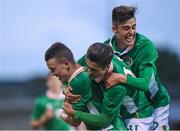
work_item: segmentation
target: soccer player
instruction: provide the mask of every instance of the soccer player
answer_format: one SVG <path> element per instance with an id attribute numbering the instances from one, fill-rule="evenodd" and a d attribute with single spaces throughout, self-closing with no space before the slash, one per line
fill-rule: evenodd
<path id="1" fill-rule="evenodd" d="M 111 46 L 103 44 L 104 43 L 95 43 L 89 47 L 87 53 L 79 62 L 82 65 L 87 66 L 88 72 L 93 80 L 94 81 L 93 88 L 97 89 L 98 88 L 102 89 L 103 95 L 103 99 L 102 97 L 103 104 L 101 110 L 102 112 L 106 112 L 110 116 L 117 115 L 117 116 L 121 113 L 122 118 L 124 119 L 129 130 L 149 130 L 153 122 L 152 109 L 143 91 L 139 91 L 127 86 L 123 84 L 118 84 L 115 86 L 111 88 L 107 89 L 105 87 L 105 81 L 107 76 L 109 75 L 113 75 L 113 73 L 119 73 L 133 76 L 133 73 L 130 71 L 128 66 L 123 63 L 121 59 L 120 59 L 116 56 L 113 57 L 113 51 L 111 47 Z M 65 112 L 73 116 L 74 118 L 75 119 L 87 122 L 96 122 L 98 117 L 97 118 L 98 114 L 95 116 L 91 114 L 79 111 L 75 111 L 68 103 L 65 103 L 65 107 L 64 108 Z M 94 96 L 99 92 L 95 92 L 97 93 L 92 96 Z M 124 92 L 122 95 L 122 91 Z"/>
<path id="2" fill-rule="evenodd" d="M 69 129 L 69 125 L 67 124 L 62 120 L 56 117 L 56 111 L 57 111 L 62 108 L 64 99 L 65 98 L 60 87 L 62 85 L 58 78 L 59 77 L 53 76 L 50 73 L 49 75 L 46 82 L 48 89 L 45 95 L 41 96 L 36 99 L 34 107 L 32 113 L 31 127 L 34 129 L 37 129 L 43 127 L 47 130 L 67 130 Z"/>
<path id="3" fill-rule="evenodd" d="M 83 111 L 87 112 L 89 110 L 93 112 L 95 111 L 93 110 L 100 110 L 101 106 L 100 106 L 102 102 L 100 100 L 102 99 L 97 99 L 97 96 L 98 97 L 102 97 L 102 95 L 100 94 L 96 94 L 96 97 L 92 96 L 92 87 L 91 89 L 92 84 L 92 80 L 90 79 L 88 74 L 79 64 L 75 63 L 75 61 L 72 53 L 69 48 L 64 45 L 64 44 L 58 42 L 54 44 L 49 48 L 48 49 L 45 54 L 45 60 L 48 67 L 51 71 L 53 73 L 57 76 L 58 76 L 62 83 L 72 87 L 74 95 L 75 94 L 79 94 L 82 96 L 81 100 L 77 103 L 73 103 L 72 105 L 75 110 Z M 94 121 L 86 122 L 85 120 L 85 123 L 88 129 L 93 130 L 98 130 L 109 125 L 113 119 L 116 123 L 117 120 L 118 122 L 118 126 L 115 122 L 116 125 L 112 125 L 115 126 L 117 130 L 122 129 L 126 129 L 123 122 L 122 122 L 120 118 L 117 117 L 114 119 L 115 116 L 111 115 L 114 113 L 117 113 L 121 104 L 121 100 L 123 97 L 125 93 L 126 88 L 122 86 L 122 89 L 120 88 L 118 93 L 116 93 L 116 101 L 120 101 L 118 103 L 111 105 L 113 104 L 105 103 L 106 108 L 109 104 L 110 110 L 112 107 L 112 111 L 107 109 L 105 113 L 100 112 L 102 113 L 96 117 L 90 117 L 91 121 L 92 119 Z M 71 116 L 66 118 L 65 121 L 74 126 L 75 126 L 79 125 L 81 121 L 73 121 L 73 120 Z M 100 92 L 100 88 L 95 90 L 99 92 Z M 112 88 L 111 90 L 117 90 L 116 88 Z M 111 51 L 111 56 L 113 51 Z M 96 107 L 94 108 L 91 107 Z"/>
<path id="4" fill-rule="evenodd" d="M 158 57 L 158 53 L 155 47 L 153 42 L 146 37 L 141 34 L 136 32 L 136 17 L 135 19 L 136 8 L 132 6 L 118 6 L 113 9 L 112 14 L 112 30 L 114 34 L 111 38 L 105 41 L 105 43 L 111 45 L 116 55 L 123 59 L 131 68 L 133 73 L 137 76 L 135 78 L 121 74 L 115 74 L 108 79 L 106 85 L 108 88 L 119 83 L 123 83 L 131 86 L 135 89 L 144 91 L 151 104 L 155 108 L 153 113 L 155 117 L 153 130 L 169 129 L 168 121 L 169 111 L 169 106 L 170 98 L 166 90 L 160 81 L 158 75 L 156 65 L 155 63 Z"/>

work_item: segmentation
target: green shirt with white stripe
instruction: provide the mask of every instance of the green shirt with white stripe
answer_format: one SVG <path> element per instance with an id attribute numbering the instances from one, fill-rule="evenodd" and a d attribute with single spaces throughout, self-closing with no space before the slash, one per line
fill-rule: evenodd
<path id="1" fill-rule="evenodd" d="M 145 118 L 151 116 L 152 112 L 152 108 L 143 91 L 140 91 L 133 88 L 124 84 L 120 84 L 116 86 L 106 89 L 104 85 L 104 81 L 100 81 L 102 82 L 96 84 L 97 88 L 101 88 L 104 93 L 103 101 L 103 105 L 107 105 L 106 106 L 102 106 L 102 109 L 100 109 L 110 115 L 119 115 L 120 113 L 120 111 L 123 118 L 123 119 L 132 118 Z M 113 71 L 111 72 L 118 73 L 129 75 L 133 75 L 128 66 L 120 59 L 116 56 L 114 55 L 112 62 L 113 62 Z M 85 55 L 78 61 L 81 65 L 86 66 L 86 57 Z M 123 91 L 126 93 L 122 95 L 121 92 Z M 135 115 L 138 114 L 138 116 Z M 94 84 L 93 87 L 95 86 Z"/>
<path id="2" fill-rule="evenodd" d="M 82 68 L 84 67 L 80 67 L 80 68 L 76 70 L 72 76 L 70 78 L 68 82 L 68 86 L 71 86 L 73 95 L 74 94 L 77 94 L 82 96 L 81 100 L 76 103 L 71 104 L 76 111 L 75 117 L 73 117 L 77 120 L 80 120 L 85 122 L 87 129 L 92 130 L 99 130 L 106 127 L 110 125 L 111 122 L 118 122 L 114 128 L 115 129 L 126 129 L 123 122 L 117 117 L 112 120 L 112 116 L 110 116 L 104 113 L 100 114 L 101 112 L 102 101 L 103 95 L 102 91 L 98 88 L 92 89 L 92 85 L 93 85 L 92 81 L 89 77 L 89 74 Z M 83 117 L 82 119 L 78 119 L 77 117 Z M 91 113 L 95 113 L 93 114 L 89 114 Z M 84 114 L 88 114 L 88 115 L 84 115 Z"/>
<path id="3" fill-rule="evenodd" d="M 110 44 L 113 48 L 116 54 L 122 58 L 126 63 L 126 64 L 130 66 L 132 71 L 136 76 L 138 78 L 134 78 L 130 76 L 127 77 L 127 84 L 138 90 L 141 90 L 145 92 L 148 99 L 151 103 L 151 105 L 155 108 L 166 106 L 170 102 L 170 98 L 165 88 L 161 83 L 158 76 L 157 69 L 155 63 L 158 57 L 158 54 L 156 49 L 154 45 L 149 39 L 142 35 L 138 33 L 136 35 L 136 39 L 134 47 L 129 51 L 126 53 L 122 55 L 120 54 L 124 51 L 117 48 L 117 44 L 116 40 L 114 36 L 112 38 L 105 41 L 106 44 Z"/>
<path id="4" fill-rule="evenodd" d="M 72 93 L 75 94 L 79 94 L 83 97 L 82 98 L 78 103 L 73 104 L 73 109 L 77 110 L 74 117 L 77 121 L 78 120 L 84 121 L 88 129 L 94 130 L 98 130 L 104 128 L 105 128 L 112 124 L 112 129 L 120 130 L 126 130 L 126 128 L 123 121 L 121 120 L 119 112 L 120 112 L 120 106 L 124 97 L 126 93 L 126 88 L 122 86 L 117 86 L 113 88 L 110 90 L 106 90 L 105 93 L 101 90 L 101 85 L 94 82 L 92 84 L 92 80 L 89 77 L 88 73 L 84 71 L 77 73 L 75 72 L 70 79 L 72 79 L 67 84 L 73 88 Z M 94 110 L 95 109 L 91 108 L 92 109 L 90 113 L 89 114 L 89 109 L 87 109 L 87 105 L 91 102 L 93 104 L 98 112 L 98 113 L 91 114 Z M 111 94 L 113 93 L 114 95 Z"/>

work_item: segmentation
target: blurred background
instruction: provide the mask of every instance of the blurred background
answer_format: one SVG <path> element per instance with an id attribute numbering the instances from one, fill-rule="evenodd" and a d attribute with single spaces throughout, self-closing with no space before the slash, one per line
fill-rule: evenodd
<path id="1" fill-rule="evenodd" d="M 124 4 L 129 5 L 134 5 L 138 7 L 137 22 L 137 31 L 148 37 L 155 43 L 159 53 L 159 58 L 157 62 L 160 78 L 171 96 L 170 113 L 170 125 L 171 129 L 180 129 L 180 115 L 179 111 L 180 105 L 180 79 L 180 10 L 180 0 L 0 0 L 0 129 L 30 129 L 30 115 L 34 99 L 38 96 L 44 93 L 46 89 L 45 84 L 45 79 L 48 72 L 44 59 L 44 53 L 49 46 L 55 42 L 59 41 L 65 43 L 73 52 L 76 60 L 81 57 L 92 43 L 98 41 L 102 42 L 112 35 L 111 28 L 111 15 L 112 9 L 116 6 Z"/>

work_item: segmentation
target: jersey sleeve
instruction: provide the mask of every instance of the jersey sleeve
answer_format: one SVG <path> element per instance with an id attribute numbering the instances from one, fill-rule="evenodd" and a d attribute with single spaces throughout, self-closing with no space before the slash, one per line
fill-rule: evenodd
<path id="1" fill-rule="evenodd" d="M 81 95 L 82 96 L 81 100 L 76 103 L 73 103 L 72 105 L 75 110 L 85 110 L 86 106 L 86 105 L 90 100 L 92 97 L 92 93 L 91 88 L 92 82 L 87 73 L 81 73 L 81 76 L 77 76 L 79 77 L 74 80 L 73 81 L 71 84 L 71 86 L 73 89 L 72 93 L 75 94 Z"/>
<path id="2" fill-rule="evenodd" d="M 108 39 L 106 40 L 102 43 L 109 44 L 110 40 L 111 39 Z"/>
<path id="3" fill-rule="evenodd" d="M 36 99 L 35 103 L 34 104 L 31 116 L 31 119 L 34 120 L 39 119 L 43 113 L 45 109 L 44 108 L 40 100 L 41 99 Z"/>
<path id="4" fill-rule="evenodd" d="M 142 53 L 144 57 L 143 58 L 141 61 L 140 65 L 139 66 L 139 76 L 136 77 L 138 78 L 135 78 L 131 76 L 127 76 L 127 84 L 138 90 L 145 91 L 145 92 L 148 91 L 150 83 L 151 83 L 151 80 L 153 75 L 156 71 L 156 69 L 155 62 L 158 57 L 158 54 L 156 48 L 152 45 L 154 44 L 150 43 L 148 45 L 144 47 Z"/>
<path id="5" fill-rule="evenodd" d="M 102 112 L 101 114 L 92 114 L 84 112 L 78 111 L 76 111 L 74 115 L 74 119 L 83 121 L 88 124 L 94 126 L 100 127 L 102 128 L 108 126 L 111 122 L 113 117 Z"/>
<path id="6" fill-rule="evenodd" d="M 148 91 L 149 87 L 149 84 L 151 80 L 152 76 L 154 72 L 154 70 L 152 66 L 146 66 L 146 68 L 145 68 L 140 72 L 140 76 L 136 78 L 137 77 L 133 77 L 129 75 L 127 77 L 127 81 L 128 85 L 129 85 L 133 88 L 137 90 L 140 90 L 145 92 Z"/>
<path id="7" fill-rule="evenodd" d="M 104 93 L 104 97 L 103 102 L 102 111 L 109 115 L 119 115 L 120 111 L 120 106 L 122 105 L 124 97 L 125 97 L 126 93 L 126 87 L 118 85 L 116 86 L 115 86 L 111 88 L 105 90 Z"/>
<path id="8" fill-rule="evenodd" d="M 114 118 L 116 116 L 120 114 L 120 107 L 123 101 L 123 99 L 126 94 L 126 89 L 125 87 L 121 87 L 117 86 L 115 87 L 114 87 L 105 91 L 104 94 L 103 104 L 102 111 L 100 114 L 92 114 L 84 112 L 79 111 L 75 112 L 74 117 L 74 119 L 83 121 L 88 124 L 95 126 L 101 127 L 103 128 L 109 125 L 111 125 L 110 124 Z M 123 125 L 123 123 L 119 124 L 122 125 Z M 118 127 L 117 125 L 116 127 Z"/>

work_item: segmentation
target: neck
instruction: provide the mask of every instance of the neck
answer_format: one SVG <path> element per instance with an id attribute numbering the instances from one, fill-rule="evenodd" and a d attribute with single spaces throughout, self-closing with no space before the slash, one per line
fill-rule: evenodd
<path id="1" fill-rule="evenodd" d="M 69 72 L 70 76 L 69 77 L 70 80 L 70 78 L 74 73 L 77 69 L 81 67 L 79 64 L 74 64 L 76 65 L 72 65 L 71 70 Z"/>

